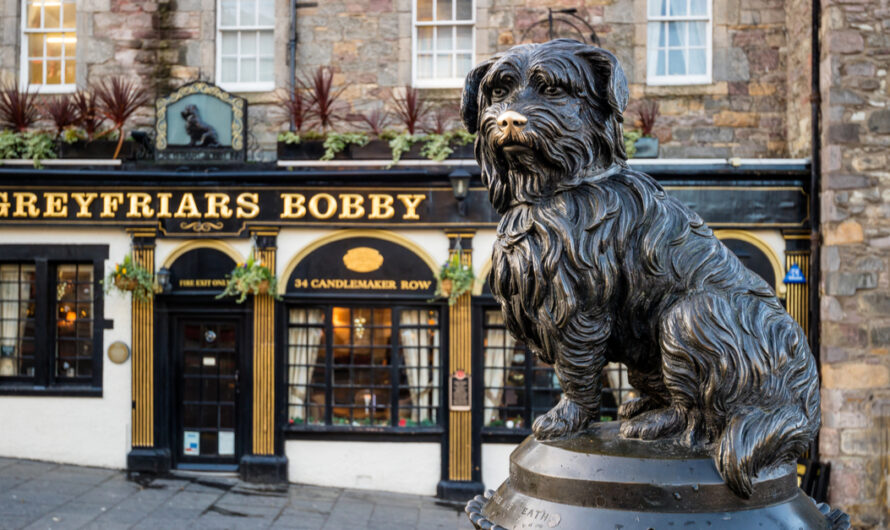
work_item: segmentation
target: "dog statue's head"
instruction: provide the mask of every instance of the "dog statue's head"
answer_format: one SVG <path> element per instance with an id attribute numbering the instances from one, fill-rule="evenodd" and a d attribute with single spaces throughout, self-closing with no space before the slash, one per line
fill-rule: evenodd
<path id="1" fill-rule="evenodd" d="M 187 121 L 191 118 L 199 119 L 199 116 L 197 106 L 193 104 L 188 104 L 190 105 L 185 106 L 184 110 L 181 112 L 181 116 Z"/>
<path id="2" fill-rule="evenodd" d="M 467 76 L 462 98 L 461 117 L 469 132 L 478 132 L 475 150 L 493 206 L 502 213 L 516 202 L 532 202 L 550 196 L 558 189 L 569 187 L 589 173 L 605 169 L 626 159 L 621 123 L 628 96 L 627 80 L 615 56 L 603 49 L 567 39 L 560 39 L 541 44 L 519 45 L 476 66 Z"/>

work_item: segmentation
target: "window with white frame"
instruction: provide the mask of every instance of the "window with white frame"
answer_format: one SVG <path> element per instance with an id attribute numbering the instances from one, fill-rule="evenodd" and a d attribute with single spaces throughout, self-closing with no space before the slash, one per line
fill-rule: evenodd
<path id="1" fill-rule="evenodd" d="M 274 89 L 274 42 L 275 4 L 274 0 L 218 0 L 217 65 L 217 84 L 230 91 L 265 91 Z"/>
<path id="2" fill-rule="evenodd" d="M 23 0 L 21 78 L 23 83 L 39 89 L 43 93 L 73 91 L 75 87 L 76 53 L 77 42 L 76 23 L 76 0 Z"/>
<path id="3" fill-rule="evenodd" d="M 648 0 L 647 81 L 649 85 L 704 84 L 711 82 L 711 58 L 712 54 L 711 37 L 711 0 Z"/>
<path id="4" fill-rule="evenodd" d="M 462 87 L 467 73 L 472 68 L 475 58 L 475 36 L 474 29 L 475 17 L 474 0 L 415 0 L 414 6 L 413 59 L 413 86 L 424 88 Z"/>

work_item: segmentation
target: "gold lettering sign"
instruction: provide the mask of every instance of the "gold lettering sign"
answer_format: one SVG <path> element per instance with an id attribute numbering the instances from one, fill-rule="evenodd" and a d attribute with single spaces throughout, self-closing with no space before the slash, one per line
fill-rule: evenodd
<path id="1" fill-rule="evenodd" d="M 394 290 L 409 291 L 428 290 L 432 285 L 432 280 L 415 280 L 357 279 L 317 278 L 310 279 L 300 278 L 296 278 L 293 283 L 295 289 L 304 289 L 309 288 L 323 290 Z"/>
<path id="2" fill-rule="evenodd" d="M 383 263 L 384 259 L 378 250 L 368 247 L 357 247 L 349 250 L 343 257 L 342 260 L 347 269 L 361 273 L 365 273 L 374 271 L 380 268 Z"/>

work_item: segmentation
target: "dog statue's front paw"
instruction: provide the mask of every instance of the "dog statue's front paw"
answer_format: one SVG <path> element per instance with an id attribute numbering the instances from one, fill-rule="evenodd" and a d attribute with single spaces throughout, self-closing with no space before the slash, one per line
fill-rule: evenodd
<path id="1" fill-rule="evenodd" d="M 620 434 L 626 438 L 636 438 L 644 440 L 652 440 L 673 435 L 686 428 L 686 416 L 674 406 L 660 409 L 647 411 L 633 418 L 623 421 L 620 427 Z"/>
<path id="2" fill-rule="evenodd" d="M 531 429 L 538 440 L 550 440 L 563 438 L 585 429 L 597 419 L 583 408 L 563 395 L 559 403 L 546 413 L 535 420 Z"/>
<path id="3" fill-rule="evenodd" d="M 643 395 L 643 396 L 629 400 L 621 404 L 618 409 L 618 414 L 619 418 L 624 419 L 632 418 L 642 413 L 659 407 L 659 404 L 654 399 L 649 396 Z"/>

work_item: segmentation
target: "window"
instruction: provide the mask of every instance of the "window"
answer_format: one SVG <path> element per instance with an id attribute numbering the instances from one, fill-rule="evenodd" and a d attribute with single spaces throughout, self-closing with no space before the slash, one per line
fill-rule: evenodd
<path id="1" fill-rule="evenodd" d="M 442 88 L 463 86 L 466 75 L 472 67 L 475 59 L 474 8 L 473 0 L 416 0 L 414 5 L 413 64 L 413 74 L 414 86 Z"/>
<path id="2" fill-rule="evenodd" d="M 47 246 L 11 245 L 0 248 L 4 261 L 0 262 L 0 390 L 4 393 L 82 392 L 84 390 L 98 392 L 101 387 L 101 363 L 103 322 L 101 318 L 103 302 L 99 282 L 108 247 L 88 246 Z"/>
<path id="3" fill-rule="evenodd" d="M 515 341 L 506 329 L 500 309 L 490 308 L 483 311 L 482 355 L 483 369 L 483 426 L 489 433 L 514 429 L 529 431 L 534 419 L 550 410 L 559 400 L 562 392 L 555 372 L 552 367 L 543 363 L 521 343 Z M 619 364 L 609 364 L 604 371 L 604 385 L 601 417 L 605 420 L 617 419 L 617 405 L 635 395 L 627 380 L 626 370 Z"/>
<path id="4" fill-rule="evenodd" d="M 648 25 L 647 80 L 650 85 L 686 84 L 703 84 L 711 82 L 711 8 L 709 0 L 648 0 Z"/>
<path id="5" fill-rule="evenodd" d="M 245 92 L 274 90 L 274 42 L 275 4 L 274 0 L 219 0 L 218 8 L 217 59 L 217 83 L 227 90 Z"/>
<path id="6" fill-rule="evenodd" d="M 438 309 L 402 307 L 369 307 L 330 306 L 317 308 L 291 308 L 288 312 L 288 419 L 292 427 L 323 426 L 415 428 L 432 427 L 439 425 L 441 374 L 440 326 Z"/>
<path id="7" fill-rule="evenodd" d="M 23 0 L 23 21 L 21 79 L 32 87 L 39 88 L 42 93 L 53 93 L 74 91 L 75 83 L 77 35 L 76 28 L 76 0 Z"/>

